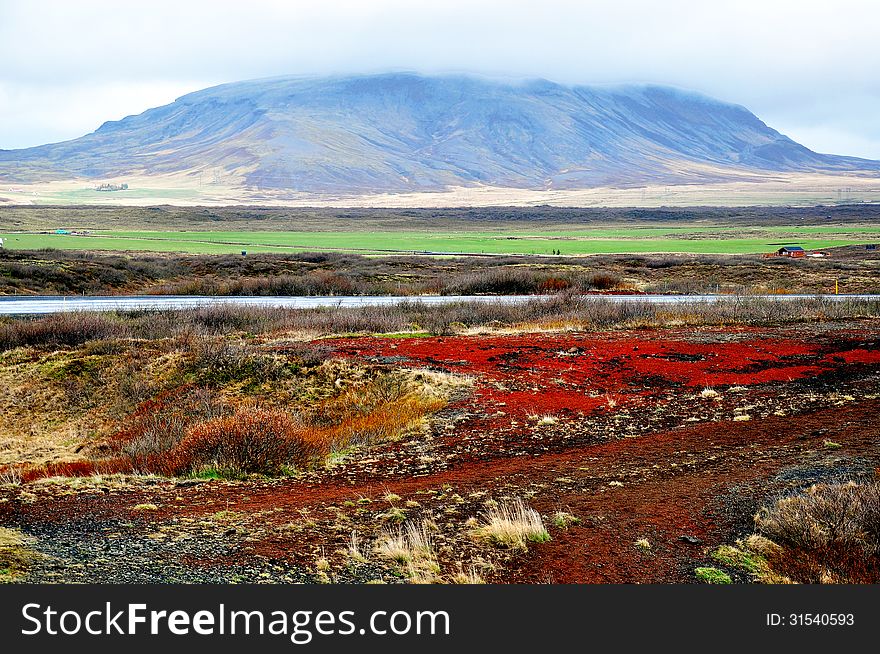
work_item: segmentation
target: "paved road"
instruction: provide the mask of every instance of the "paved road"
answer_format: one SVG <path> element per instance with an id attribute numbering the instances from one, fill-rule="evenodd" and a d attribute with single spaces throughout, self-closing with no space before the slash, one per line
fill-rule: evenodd
<path id="1" fill-rule="evenodd" d="M 424 296 L 410 297 L 384 296 L 291 297 L 271 296 L 264 297 L 196 296 L 14 296 L 0 297 L 0 315 L 35 315 L 69 311 L 93 311 L 179 309 L 218 305 L 298 308 L 375 306 L 390 305 L 406 301 L 428 304 L 440 304 L 466 301 L 515 303 L 544 298 L 549 296 L 519 296 Z M 686 296 L 664 295 L 597 295 L 584 297 L 609 302 L 645 302 L 657 304 L 708 303 L 726 300 L 736 300 L 737 296 L 721 295 L 694 295 Z M 857 300 L 869 300 L 880 301 L 880 295 L 770 295 L 740 297 L 741 301 L 756 298 L 774 301 L 785 301 L 808 298 L 832 301 Z"/>

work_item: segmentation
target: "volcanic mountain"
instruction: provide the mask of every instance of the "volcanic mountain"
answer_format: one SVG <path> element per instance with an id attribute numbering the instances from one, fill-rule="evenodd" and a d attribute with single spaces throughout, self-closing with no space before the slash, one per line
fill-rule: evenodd
<path id="1" fill-rule="evenodd" d="M 323 193 L 362 193 L 442 190 L 449 187 L 478 185 L 534 189 L 722 182 L 755 174 L 799 172 L 848 174 L 880 172 L 880 162 L 816 153 L 772 129 L 744 107 L 663 86 L 566 86 L 543 80 L 511 82 L 461 76 L 427 76 L 398 73 L 322 78 L 285 77 L 230 83 L 188 94 L 167 105 L 102 125 L 97 131 L 71 141 L 18 150 L 0 151 L 0 180 L 25 183 L 69 179 L 103 179 L 137 175 L 220 175 L 243 187 Z"/>

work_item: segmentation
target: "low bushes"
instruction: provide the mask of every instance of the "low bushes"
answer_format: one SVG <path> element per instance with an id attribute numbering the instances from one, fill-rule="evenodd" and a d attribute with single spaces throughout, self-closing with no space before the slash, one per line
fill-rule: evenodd
<path id="1" fill-rule="evenodd" d="M 859 484 L 850 482 L 842 484 L 821 484 L 810 487 L 805 493 L 780 499 L 772 506 L 763 508 L 756 517 L 756 525 L 761 533 L 777 543 L 809 551 L 814 551 L 837 544 L 861 550 L 867 555 L 880 555 L 880 482 Z"/>
<path id="2" fill-rule="evenodd" d="M 384 374 L 362 381 L 315 405 L 303 417 L 286 411 L 249 404 L 240 405 L 236 411 L 217 389 L 189 384 L 160 394 L 144 402 L 126 419 L 122 428 L 107 438 L 88 447 L 89 460 L 57 463 L 15 472 L 24 481 L 53 476 L 86 476 L 102 473 L 156 474 L 166 476 L 187 476 L 212 471 L 220 476 L 235 477 L 250 474 L 278 475 L 292 469 L 306 469 L 334 451 L 396 439 L 431 412 L 445 405 L 445 394 L 437 395 L 404 376 Z"/>
<path id="3" fill-rule="evenodd" d="M 111 436 L 108 440 L 92 448 L 92 455 L 112 455 L 129 460 L 133 470 L 155 467 L 159 457 L 178 445 L 192 426 L 200 422 L 223 416 L 229 412 L 219 396 L 207 389 L 189 386 L 184 386 L 162 394 L 141 404 L 129 418 L 125 427 Z"/>
<path id="4" fill-rule="evenodd" d="M 169 452 L 169 457 L 177 469 L 177 474 L 197 472 L 201 469 L 214 468 L 230 476 L 244 475 L 254 473 L 272 475 L 280 473 L 285 467 L 304 468 L 326 452 L 325 445 L 315 438 L 315 434 L 283 412 L 275 410 L 244 409 L 231 416 L 216 418 L 197 425 L 190 429 L 178 446 Z"/>
<path id="5" fill-rule="evenodd" d="M 110 314 L 104 314 L 80 312 L 69 312 L 34 318 L 25 318 L 10 320 L 0 323 L 0 351 L 25 346 L 75 346 L 95 340 L 120 338 L 129 336 L 129 327 L 121 320 Z"/>
<path id="6" fill-rule="evenodd" d="M 598 272 L 590 275 L 578 270 L 552 269 L 521 267 L 507 267 L 499 266 L 480 271 L 466 273 L 441 280 L 441 292 L 445 295 L 464 295 L 481 294 L 520 295 L 556 293 L 572 289 L 577 291 L 608 290 L 618 288 L 623 282 L 618 276 L 608 272 Z"/>
<path id="7" fill-rule="evenodd" d="M 611 290 L 619 287 L 622 283 L 619 277 L 610 273 L 597 273 L 590 277 L 589 282 L 589 288 L 593 288 L 599 290 Z"/>
<path id="8" fill-rule="evenodd" d="M 274 381 L 283 377 L 287 369 L 285 359 L 260 351 L 252 345 L 231 342 L 225 339 L 200 339 L 196 345 L 189 369 L 201 383 L 213 386 L 221 386 L 227 383 L 245 381 L 259 382 Z"/>
<path id="9" fill-rule="evenodd" d="M 777 301 L 745 296 L 731 296 L 712 302 L 683 302 L 672 305 L 633 301 L 618 301 L 564 292 L 548 299 L 537 298 L 521 302 L 460 302 L 438 305 L 405 300 L 393 305 L 352 308 L 319 308 L 297 309 L 237 306 L 208 306 L 185 310 L 141 311 L 99 314 L 73 313 L 0 322 L 0 351 L 22 346 L 71 346 L 99 339 L 127 338 L 152 339 L 174 338 L 194 340 L 237 332 L 252 334 L 295 332 L 314 334 L 385 333 L 408 331 L 415 326 L 435 334 L 447 334 L 456 326 L 555 324 L 592 328 L 681 324 L 751 324 L 764 325 L 880 316 L 880 301 L 852 299 L 839 301 L 805 298 Z"/>
<path id="10" fill-rule="evenodd" d="M 880 482 L 874 482 L 822 484 L 812 486 L 803 493 L 782 498 L 772 505 L 761 509 L 755 520 L 758 533 L 776 545 L 763 552 L 772 571 L 797 582 L 806 583 L 880 583 Z"/>
<path id="11" fill-rule="evenodd" d="M 723 545 L 713 553 L 712 558 L 730 569 L 734 569 L 760 583 L 880 583 L 880 482 L 876 481 L 818 484 L 799 493 L 780 498 L 768 506 L 762 507 L 755 517 L 756 533 L 737 541 L 735 546 Z"/>

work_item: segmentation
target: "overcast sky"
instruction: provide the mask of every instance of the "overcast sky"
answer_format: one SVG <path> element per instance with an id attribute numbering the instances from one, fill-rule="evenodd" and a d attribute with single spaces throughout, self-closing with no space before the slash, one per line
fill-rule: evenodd
<path id="1" fill-rule="evenodd" d="M 880 159 L 880 8 L 878 0 L 541 0 L 529 3 L 512 0 L 250 0 L 243 2 L 168 0 L 114 1 L 0 0 L 0 148 L 18 148 L 77 137 L 109 121 L 167 103 L 188 92 L 223 82 L 286 74 L 324 74 L 406 70 L 545 78 L 564 83 L 652 82 L 679 86 L 745 105 L 771 126 L 818 151 Z"/>

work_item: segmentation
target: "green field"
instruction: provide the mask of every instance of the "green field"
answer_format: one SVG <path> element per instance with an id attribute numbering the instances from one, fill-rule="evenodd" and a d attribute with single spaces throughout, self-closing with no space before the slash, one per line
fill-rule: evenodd
<path id="1" fill-rule="evenodd" d="M 459 254 L 552 254 L 555 249 L 567 255 L 655 252 L 741 254 L 770 252 L 783 243 L 800 245 L 808 249 L 814 249 L 856 244 L 880 240 L 880 226 L 715 227 L 645 227 L 526 230 L 439 232 L 398 230 L 394 231 L 278 231 L 274 232 L 222 231 L 94 231 L 88 236 L 26 232 L 0 233 L 9 249 L 56 249 L 211 253 L 315 251 L 353 251 L 363 253 L 385 252 Z"/>

